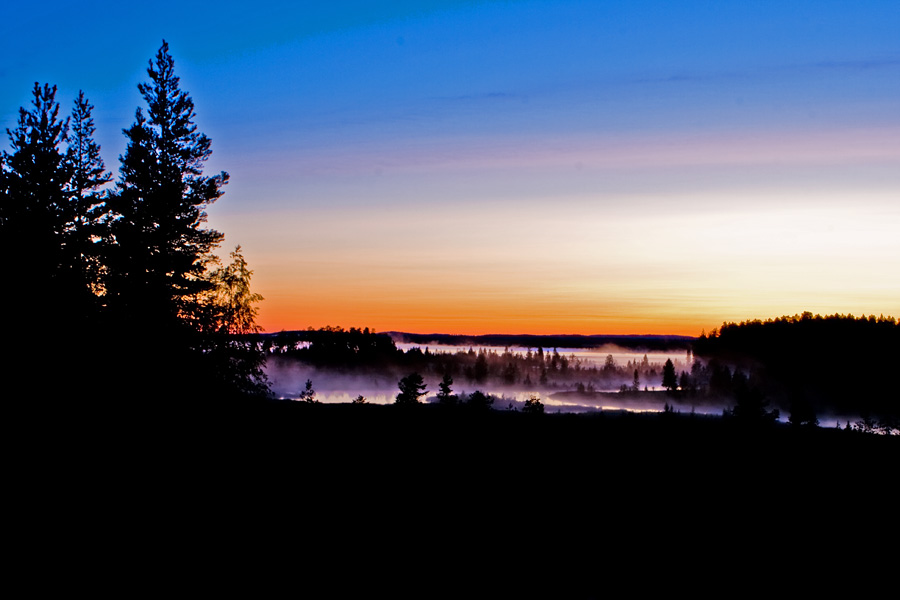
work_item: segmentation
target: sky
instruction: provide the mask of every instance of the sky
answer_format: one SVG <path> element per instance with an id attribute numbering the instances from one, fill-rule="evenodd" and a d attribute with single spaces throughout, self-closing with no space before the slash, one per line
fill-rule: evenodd
<path id="1" fill-rule="evenodd" d="M 900 3 L 895 0 L 589 1 L 558 0 L 257 2 L 156 1 L 152 7 L 108 2 L 13 3 L 0 9 L 0 126 L 11 129 L 35 82 L 55 84 L 65 112 L 81 88 L 94 106 L 97 135 L 107 167 L 117 174 L 127 128 L 142 100 L 136 88 L 163 39 L 168 42 L 182 86 L 195 100 L 197 127 L 213 140 L 207 175 L 227 170 L 231 178 L 222 198 L 208 209 L 209 225 L 227 236 L 220 257 L 239 243 L 253 271 L 252 289 L 263 295 L 258 321 L 268 332 L 329 325 L 427 333 L 700 334 L 726 322 L 802 313 L 900 315 Z"/>

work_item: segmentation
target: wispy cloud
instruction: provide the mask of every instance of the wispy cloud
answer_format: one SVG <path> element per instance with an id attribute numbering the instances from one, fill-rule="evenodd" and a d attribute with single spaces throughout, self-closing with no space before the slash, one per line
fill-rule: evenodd
<path id="1" fill-rule="evenodd" d="M 860 71 L 876 69 L 892 68 L 896 68 L 900 67 L 900 58 L 874 58 L 872 59 L 853 60 L 835 61 L 837 60 L 815 62 L 805 66 L 816 68 L 838 70 L 851 70 Z"/>
<path id="2" fill-rule="evenodd" d="M 506 92 L 487 92 L 489 93 L 471 94 L 467 94 L 452 96 L 442 96 L 429 98 L 429 100 L 439 101 L 460 102 L 466 102 L 488 100 L 518 100 L 527 99 L 525 95 Z"/>

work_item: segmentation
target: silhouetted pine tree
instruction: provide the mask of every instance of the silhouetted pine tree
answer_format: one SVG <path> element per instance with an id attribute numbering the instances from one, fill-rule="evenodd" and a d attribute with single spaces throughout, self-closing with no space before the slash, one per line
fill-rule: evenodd
<path id="1" fill-rule="evenodd" d="M 22 355 L 37 340 L 43 341 L 66 321 L 58 309 L 66 307 L 65 302 L 59 302 L 67 295 L 64 283 L 64 235 L 71 220 L 66 185 L 70 177 L 70 170 L 60 146 L 67 138 L 68 120 L 59 119 L 59 104 L 55 101 L 56 86 L 34 84 L 30 109 L 20 108 L 17 126 L 12 130 L 7 129 L 11 151 L 3 153 L 3 195 L 0 204 L 0 250 L 5 258 L 4 269 L 5 292 L 0 294 L 3 314 L 6 320 L 5 347 L 19 359 L 27 361 Z M 20 370 L 24 365 L 17 363 L 13 370 Z"/>
<path id="2" fill-rule="evenodd" d="M 77 207 L 72 193 L 73 166 L 62 146 L 68 139 L 69 119 L 60 119 L 55 86 L 34 84 L 31 108 L 20 108 L 17 126 L 8 133 L 11 152 L 4 152 L 0 201 L 0 250 L 6 258 L 4 278 L 8 286 L 0 302 L 0 309 L 6 317 L 3 365 L 9 369 L 11 382 L 19 387 L 19 396 L 40 397 L 60 397 L 84 388 L 82 370 L 91 355 L 85 338 L 89 328 L 87 307 L 91 293 L 79 266 L 80 251 L 76 242 Z M 66 392 L 49 390 L 46 375 L 48 369 Z M 79 135 L 86 133 L 79 122 Z"/>
<path id="3" fill-rule="evenodd" d="M 174 62 L 168 51 L 168 44 L 164 42 L 148 69 L 150 83 L 140 83 L 138 88 L 147 104 L 148 121 L 139 107 L 134 124 L 124 132 L 129 142 L 121 162 L 119 188 L 112 205 L 115 218 L 112 224 L 117 250 L 111 265 L 110 302 L 128 310 L 139 309 L 141 322 L 153 321 L 171 325 L 175 319 L 189 320 L 193 318 L 199 294 L 209 289 L 210 284 L 203 274 L 212 251 L 224 237 L 217 231 L 202 227 L 206 219 L 205 208 L 219 198 L 229 176 L 225 173 L 210 177 L 202 175 L 202 166 L 211 154 L 210 139 L 196 130 L 193 100 L 179 86 L 179 79 L 174 73 Z"/>
<path id="4" fill-rule="evenodd" d="M 422 377 L 419 373 L 413 372 L 399 381 L 398 385 L 400 392 L 396 397 L 396 405 L 411 405 L 420 403 L 419 399 L 427 393 L 426 386 Z"/>
<path id="5" fill-rule="evenodd" d="M 457 396 L 453 394 L 452 386 L 453 382 L 452 376 L 448 373 L 445 373 L 439 385 L 439 391 L 437 395 L 439 402 L 446 405 L 452 405 L 457 403 Z"/>
<path id="6" fill-rule="evenodd" d="M 207 265 L 214 258 L 211 252 L 224 238 L 220 232 L 203 227 L 206 217 L 205 209 L 220 196 L 229 176 L 224 172 L 211 177 L 202 175 L 202 166 L 211 154 L 210 139 L 196 130 L 193 100 L 180 86 L 167 45 L 165 40 L 147 70 L 150 81 L 137 86 L 147 105 L 147 118 L 138 107 L 134 124 L 124 132 L 128 140 L 126 152 L 122 158 L 117 192 L 110 200 L 114 246 L 110 254 L 107 300 L 116 320 L 132 339 L 140 332 L 144 374 L 149 369 L 154 375 L 183 376 L 172 381 L 168 387 L 185 391 L 203 379 L 203 375 L 184 366 L 198 360 L 199 334 L 204 316 L 203 297 L 214 285 L 205 274 Z"/>
<path id="7" fill-rule="evenodd" d="M 91 310 L 103 288 L 103 250 L 109 238 L 105 217 L 107 212 L 105 193 L 101 188 L 111 181 L 113 175 L 107 171 L 100 153 L 100 147 L 93 138 L 95 130 L 92 114 L 93 107 L 85 97 L 83 91 L 79 91 L 70 120 L 71 127 L 66 155 L 71 171 L 71 178 L 68 189 L 70 195 L 72 222 L 66 237 L 67 254 L 74 279 L 81 290 L 81 298 L 85 304 L 84 309 Z"/>
<path id="8" fill-rule="evenodd" d="M 66 188 L 72 172 L 59 145 L 67 140 L 68 120 L 59 120 L 59 105 L 55 100 L 56 86 L 34 84 L 32 109 L 19 108 L 18 124 L 14 130 L 7 129 L 12 153 L 4 152 L 4 194 L 0 209 L 0 237 L 8 270 L 5 279 L 16 289 L 26 289 L 33 300 L 40 302 L 52 294 L 53 283 L 59 280 L 64 248 L 63 239 L 71 219 L 71 208 Z"/>
<path id="9" fill-rule="evenodd" d="M 662 386 L 666 388 L 669 391 L 674 391 L 677 387 L 678 383 L 673 362 L 669 358 L 664 365 L 663 370 Z"/>

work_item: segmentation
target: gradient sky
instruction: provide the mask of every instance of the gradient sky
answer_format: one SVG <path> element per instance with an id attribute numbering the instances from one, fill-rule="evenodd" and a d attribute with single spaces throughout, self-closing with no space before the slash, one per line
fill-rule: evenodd
<path id="1" fill-rule="evenodd" d="M 676 333 L 694 335 L 728 321 L 802 313 L 900 314 L 900 1 L 498 1 L 160 2 L 149 8 L 102 2 L 17 4 L 0 9 L 0 125 L 11 128 L 35 81 L 56 84 L 65 111 L 81 88 L 92 102 L 106 166 L 115 172 L 140 98 L 136 86 L 164 37 L 168 41 L 183 87 L 195 99 L 198 127 L 213 140 L 207 173 L 230 172 L 225 196 L 209 209 L 209 224 L 227 235 L 220 256 L 239 243 L 254 272 L 253 288 L 264 296 L 259 321 L 269 331 L 336 325 L 420 332 L 489 333 Z"/>

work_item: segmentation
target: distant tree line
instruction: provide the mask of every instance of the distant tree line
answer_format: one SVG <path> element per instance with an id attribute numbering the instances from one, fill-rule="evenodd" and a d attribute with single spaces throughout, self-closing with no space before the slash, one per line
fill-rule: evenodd
<path id="1" fill-rule="evenodd" d="M 3 361 L 7 383 L 29 381 L 32 395 L 50 384 L 44 373 L 51 369 L 58 389 L 47 388 L 45 395 L 62 398 L 77 390 L 91 399 L 126 401 L 140 396 L 162 400 L 181 396 L 204 397 L 264 395 L 269 391 L 262 368 L 265 356 L 254 338 L 256 305 L 262 298 L 249 290 L 251 272 L 238 245 L 224 266 L 215 253 L 225 236 L 205 226 L 207 208 L 221 196 L 229 174 L 204 175 L 202 167 L 211 154 L 210 139 L 196 129 L 193 100 L 181 87 L 165 41 L 147 68 L 148 81 L 137 86 L 146 106 L 136 110 L 134 123 L 124 131 L 127 143 L 116 181 L 106 168 L 94 136 L 93 106 L 80 91 L 68 117 L 61 116 L 55 86 L 34 84 L 31 106 L 20 108 L 16 128 L 7 131 L 10 148 L 0 154 L 0 244 L 6 264 L 2 310 L 7 321 Z"/>
<path id="2" fill-rule="evenodd" d="M 526 334 L 512 335 L 508 334 L 464 335 L 431 333 L 427 334 L 388 332 L 392 337 L 402 342 L 423 345 L 436 344 L 454 346 L 470 346 L 568 348 L 595 348 L 607 345 L 612 345 L 633 350 L 661 351 L 686 350 L 690 348 L 694 338 L 689 336 L 669 335 L 532 335 Z"/>

